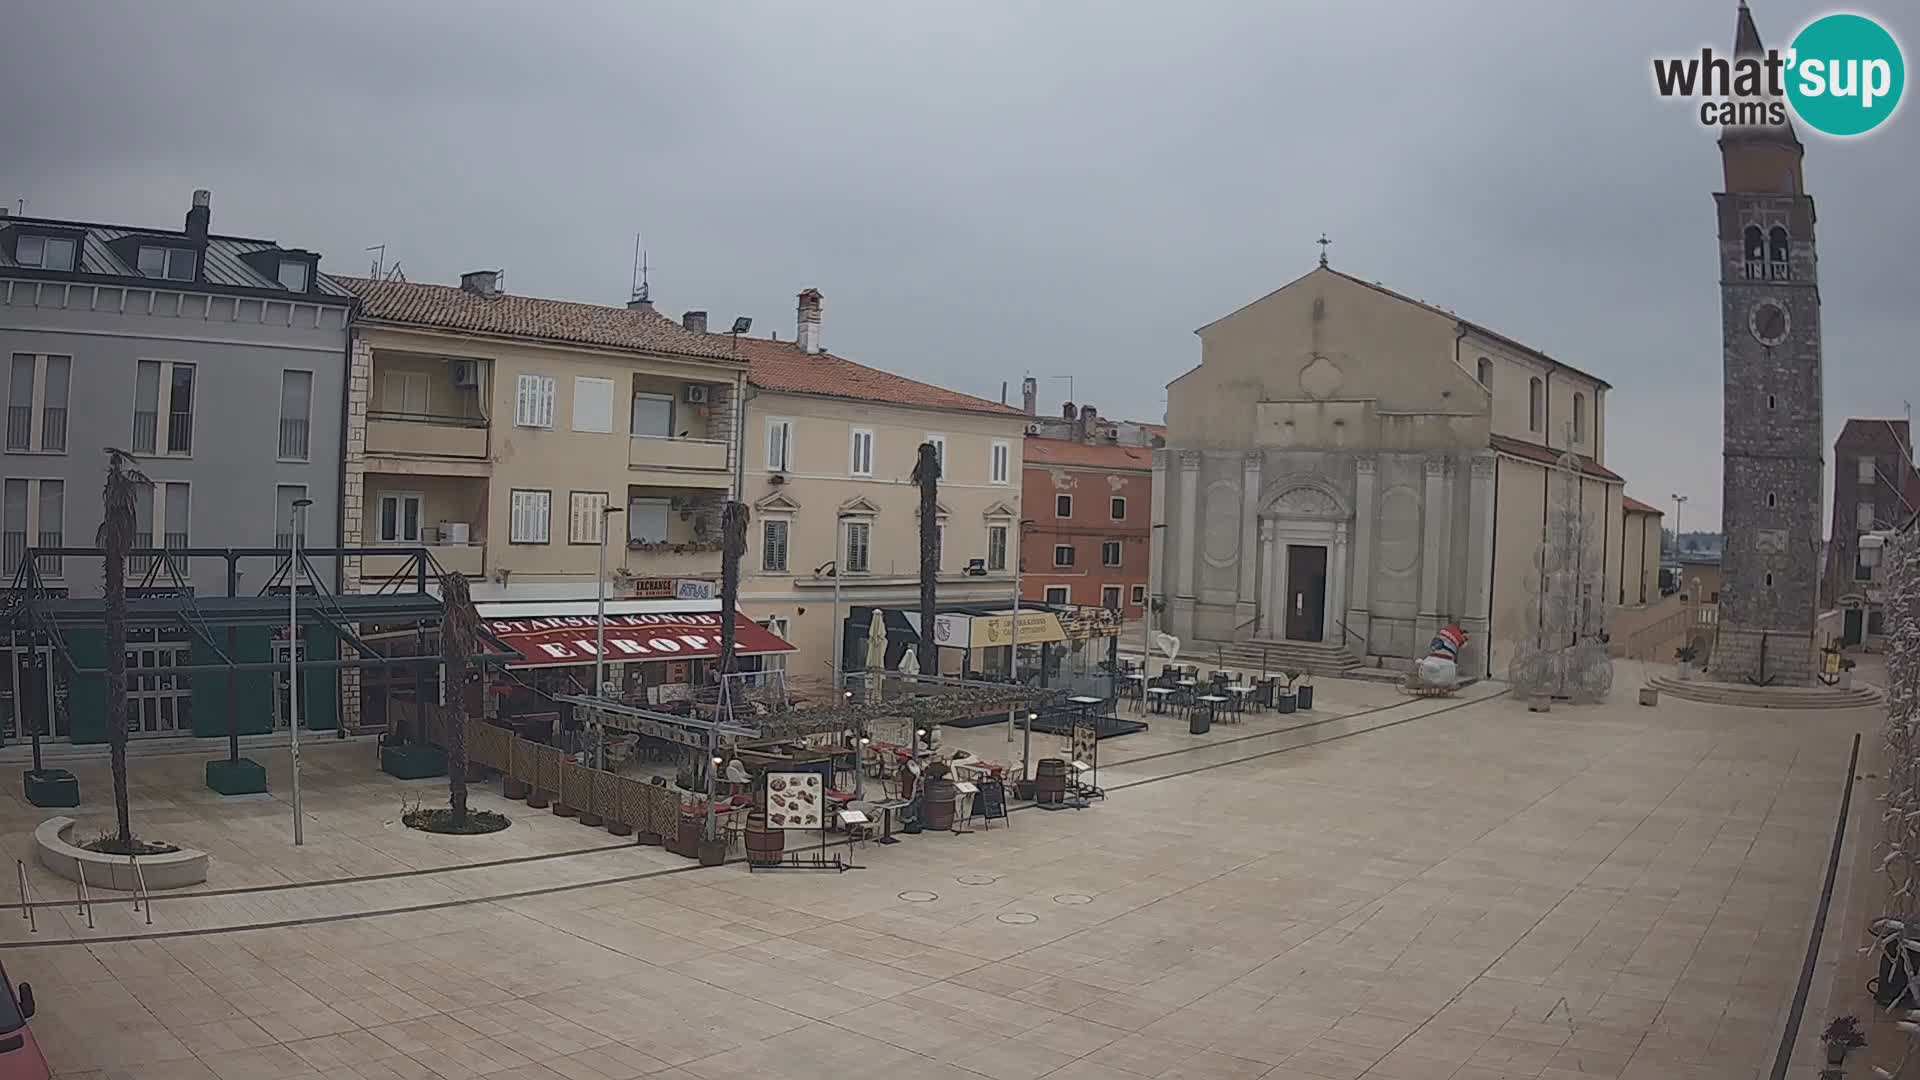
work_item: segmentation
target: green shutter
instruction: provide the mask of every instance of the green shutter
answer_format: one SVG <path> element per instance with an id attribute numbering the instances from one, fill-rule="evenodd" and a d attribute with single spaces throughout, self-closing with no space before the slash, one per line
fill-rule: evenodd
<path id="1" fill-rule="evenodd" d="M 194 707 L 193 734 L 202 737 L 227 737 L 230 717 L 235 732 L 242 735 L 269 733 L 273 725 L 273 671 L 267 671 L 215 672 L 194 677 L 193 694 Z M 271 628 L 260 626 L 223 627 L 215 624 L 210 632 L 235 663 L 263 663 L 272 661 Z M 194 665 L 221 663 L 207 643 L 196 635 L 191 647 Z M 229 679 L 233 695 L 229 701 Z"/>
<path id="2" fill-rule="evenodd" d="M 67 681 L 69 692 L 67 702 L 71 739 L 77 744 L 106 742 L 107 721 L 107 688 L 105 675 L 68 677 Z M 99 669 L 105 666 L 105 633 L 99 630 L 74 630 L 64 635 L 67 654 L 74 667 Z"/>
<path id="3" fill-rule="evenodd" d="M 338 668 L 312 669 L 303 668 L 300 673 L 302 688 L 302 725 L 309 730 L 332 730 L 338 727 Z M 339 656 L 338 634 L 332 627 L 322 624 L 306 624 L 302 629 L 307 641 L 306 657 L 310 660 L 333 660 Z"/>

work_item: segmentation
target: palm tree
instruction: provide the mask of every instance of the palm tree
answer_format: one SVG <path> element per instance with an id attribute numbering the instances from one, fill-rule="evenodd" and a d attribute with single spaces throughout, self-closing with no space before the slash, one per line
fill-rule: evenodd
<path id="1" fill-rule="evenodd" d="M 918 654 L 920 670 L 930 676 L 938 673 L 936 648 L 932 631 L 935 613 L 938 548 L 938 483 L 941 473 L 939 453 L 930 441 L 920 445 L 911 479 L 919 487 L 920 578 L 919 585 L 920 626 Z"/>
<path id="2" fill-rule="evenodd" d="M 749 512 L 746 505 L 736 500 L 728 502 L 722 515 L 722 553 L 723 557 L 721 595 L 722 610 L 721 647 L 719 670 L 723 677 L 735 670 L 736 629 L 735 624 L 740 576 L 740 566 L 746 547 Z"/>
<path id="3" fill-rule="evenodd" d="M 125 451 L 108 447 L 109 464 L 103 494 L 104 517 L 95 542 L 105 550 L 104 585 L 106 608 L 106 662 L 108 705 L 107 730 L 120 850 L 132 853 L 134 840 L 131 828 L 127 770 L 128 712 L 126 657 L 128 611 L 125 580 L 125 562 L 136 529 L 136 488 L 151 483 L 140 471 L 127 467 L 138 460 Z"/>
<path id="4" fill-rule="evenodd" d="M 465 830 L 468 817 L 466 711 L 466 686 L 471 659 L 477 647 L 479 618 L 471 600 L 469 587 L 463 573 L 451 572 L 442 576 L 443 613 L 441 627 L 442 658 L 447 681 L 446 742 L 451 824 L 455 831 Z"/>

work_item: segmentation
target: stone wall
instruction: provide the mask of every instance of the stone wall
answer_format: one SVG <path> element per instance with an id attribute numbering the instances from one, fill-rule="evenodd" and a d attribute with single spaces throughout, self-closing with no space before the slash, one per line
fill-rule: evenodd
<path id="1" fill-rule="evenodd" d="M 356 335 L 352 344 L 348 374 L 347 412 L 344 445 L 345 463 L 341 535 L 343 546 L 352 547 L 364 543 L 365 457 L 368 409 L 371 392 L 372 347 L 364 338 Z M 359 731 L 361 717 L 361 669 L 344 667 L 340 674 L 340 724 L 347 731 Z M 340 592 L 353 595 L 360 591 L 361 558 L 357 556 L 343 558 Z"/>

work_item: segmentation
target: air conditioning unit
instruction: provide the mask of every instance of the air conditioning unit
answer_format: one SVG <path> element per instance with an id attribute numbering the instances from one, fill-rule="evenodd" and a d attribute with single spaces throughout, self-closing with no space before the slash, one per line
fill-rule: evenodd
<path id="1" fill-rule="evenodd" d="M 461 388 L 477 388 L 480 384 L 479 362 L 474 360 L 452 360 L 451 365 L 451 375 L 454 386 Z"/>
<path id="2" fill-rule="evenodd" d="M 704 384 L 688 383 L 683 386 L 683 398 L 686 404 L 707 404 L 709 400 L 709 387 Z"/>

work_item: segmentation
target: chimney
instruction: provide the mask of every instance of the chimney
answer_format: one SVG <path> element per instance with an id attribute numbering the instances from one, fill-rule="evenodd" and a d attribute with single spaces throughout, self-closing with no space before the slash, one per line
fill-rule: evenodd
<path id="1" fill-rule="evenodd" d="M 484 297 L 494 297 L 498 295 L 498 283 L 499 270 L 479 270 L 461 274 L 461 290 Z"/>
<path id="2" fill-rule="evenodd" d="M 654 313 L 655 309 L 649 297 L 643 294 L 630 299 L 626 306 L 630 310 L 640 311 L 648 313 Z"/>
<path id="3" fill-rule="evenodd" d="M 1036 415 L 1037 401 L 1037 380 L 1031 376 L 1023 379 L 1022 387 L 1023 401 L 1023 409 L 1026 415 L 1031 416 Z"/>
<path id="4" fill-rule="evenodd" d="M 185 230 L 189 236 L 196 240 L 204 242 L 208 234 L 210 223 L 210 191 L 206 189 L 197 189 L 192 194 L 191 206 L 185 220 Z"/>
<path id="5" fill-rule="evenodd" d="M 809 288 L 798 293 L 796 341 L 801 351 L 807 353 L 824 352 L 821 336 L 822 295 L 817 289 Z"/>
<path id="6" fill-rule="evenodd" d="M 1068 421 L 1074 421 L 1077 415 L 1075 405 L 1070 401 L 1063 403 L 1062 410 L 1062 418 Z"/>
<path id="7" fill-rule="evenodd" d="M 707 312 L 703 310 L 685 311 L 681 321 L 684 328 L 693 333 L 703 334 L 707 333 Z"/>

